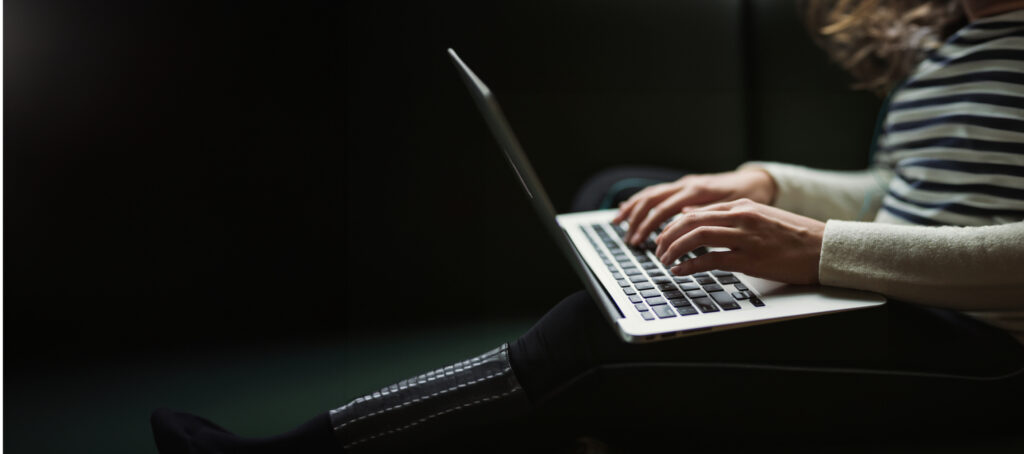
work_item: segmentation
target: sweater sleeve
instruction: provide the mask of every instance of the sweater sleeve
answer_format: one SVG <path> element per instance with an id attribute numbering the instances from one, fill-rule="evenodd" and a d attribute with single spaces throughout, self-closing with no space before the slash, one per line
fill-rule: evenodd
<path id="1" fill-rule="evenodd" d="M 823 221 L 829 219 L 860 220 L 872 220 L 880 207 L 885 188 L 892 176 L 892 171 L 881 167 L 875 167 L 860 171 L 835 171 L 819 170 L 797 165 L 767 162 L 748 162 L 739 168 L 759 168 L 769 172 L 778 187 L 773 205 L 779 208 Z"/>
<path id="2" fill-rule="evenodd" d="M 831 220 L 826 224 L 819 266 L 819 279 L 822 284 L 877 292 L 900 300 L 965 311 L 996 311 L 1024 309 L 1024 222 L 979 227 L 919 226 L 840 221 Z"/>

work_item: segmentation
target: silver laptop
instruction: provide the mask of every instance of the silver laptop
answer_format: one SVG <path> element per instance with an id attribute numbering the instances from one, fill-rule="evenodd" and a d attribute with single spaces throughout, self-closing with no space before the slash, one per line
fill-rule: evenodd
<path id="1" fill-rule="evenodd" d="M 798 286 L 720 270 L 686 276 L 675 276 L 664 267 L 650 249 L 628 247 L 622 239 L 626 226 L 610 223 L 618 210 L 606 210 L 561 214 L 557 214 L 491 91 L 466 65 L 451 48 L 447 50 L 495 138 L 543 223 L 619 335 L 627 342 L 646 342 L 829 313 L 874 307 L 885 303 L 885 297 L 861 291 L 821 286 Z M 700 247 L 685 258 L 692 258 L 709 250 Z"/>

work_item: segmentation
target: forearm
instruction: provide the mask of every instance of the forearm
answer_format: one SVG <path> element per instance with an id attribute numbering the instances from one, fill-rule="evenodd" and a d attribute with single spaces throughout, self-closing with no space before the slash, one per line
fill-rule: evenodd
<path id="1" fill-rule="evenodd" d="M 829 171 L 788 164 L 767 162 L 749 162 L 739 168 L 760 168 L 769 173 L 775 181 L 777 190 L 772 205 L 779 208 L 823 221 L 828 219 L 865 220 L 873 219 L 880 206 L 885 187 L 892 175 L 891 171 L 880 168 L 873 168 L 860 171 Z"/>
<path id="2" fill-rule="evenodd" d="M 967 311 L 1024 309 L 1024 222 L 982 227 L 934 227 L 893 225 L 861 222 L 829 221 L 826 226 L 819 265 L 819 280 L 823 284 L 878 292 L 899 300 Z"/>

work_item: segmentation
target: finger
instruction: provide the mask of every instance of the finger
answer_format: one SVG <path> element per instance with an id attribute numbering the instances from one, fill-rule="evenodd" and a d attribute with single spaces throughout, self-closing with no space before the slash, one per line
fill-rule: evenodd
<path id="1" fill-rule="evenodd" d="M 731 249 L 737 249 L 743 244 L 747 234 L 741 230 L 736 228 L 719 226 L 699 226 L 681 236 L 668 247 L 665 253 L 659 256 L 660 261 L 667 266 L 688 252 L 700 246 L 713 247 L 725 247 Z"/>
<path id="2" fill-rule="evenodd" d="M 649 186 L 639 191 L 620 204 L 620 212 L 613 220 L 613 222 L 618 223 L 626 219 L 639 201 L 647 196 L 657 185 L 653 186 Z"/>
<path id="3" fill-rule="evenodd" d="M 621 203 L 620 202 L 619 211 L 615 217 L 612 222 L 617 224 L 622 222 L 628 216 L 632 209 L 638 201 L 635 196 Z"/>
<path id="4" fill-rule="evenodd" d="M 679 212 L 687 199 L 692 195 L 692 191 L 688 191 L 684 189 L 670 196 L 650 209 L 647 216 L 636 229 L 636 234 L 643 238 L 645 238 L 663 222 Z"/>
<path id="5" fill-rule="evenodd" d="M 732 227 L 736 226 L 736 222 L 730 212 L 689 212 L 680 217 L 668 225 L 656 239 L 657 247 L 655 253 L 656 256 L 660 257 L 667 252 L 672 244 L 680 237 L 686 234 L 696 228 L 703 226 L 715 226 Z M 689 251 L 682 251 L 680 255 Z"/>
<path id="6" fill-rule="evenodd" d="M 637 244 L 641 242 L 644 237 L 639 236 L 637 232 L 637 228 L 647 216 L 649 209 L 669 196 L 675 189 L 674 187 L 666 187 L 652 193 L 651 195 L 640 200 L 631 213 L 629 217 L 629 226 L 627 236 L 630 244 Z"/>
<path id="7" fill-rule="evenodd" d="M 714 270 L 719 270 L 738 271 L 738 266 L 743 263 L 744 259 L 740 253 L 733 251 L 722 251 L 718 252 L 711 252 L 686 261 L 670 269 L 671 273 L 679 276 Z"/>
<path id="8" fill-rule="evenodd" d="M 697 207 L 688 207 L 684 210 L 688 212 L 725 211 L 729 211 L 733 209 L 756 203 L 744 198 L 743 198 L 730 201 L 710 204 Z"/>

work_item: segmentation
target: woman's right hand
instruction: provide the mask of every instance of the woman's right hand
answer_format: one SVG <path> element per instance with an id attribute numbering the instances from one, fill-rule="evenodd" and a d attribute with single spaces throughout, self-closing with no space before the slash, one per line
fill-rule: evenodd
<path id="1" fill-rule="evenodd" d="M 745 198 L 764 204 L 771 204 L 775 197 L 776 185 L 770 174 L 760 168 L 749 168 L 741 170 L 714 174 L 697 174 L 687 175 L 674 182 L 653 185 L 643 189 L 621 204 L 618 214 L 613 222 L 618 223 L 624 220 L 628 221 L 628 231 L 625 239 L 628 244 L 636 246 L 642 243 L 660 225 L 686 207 L 699 206 Z"/>

